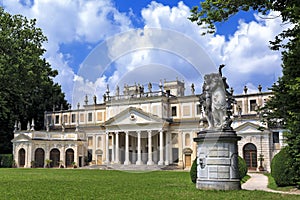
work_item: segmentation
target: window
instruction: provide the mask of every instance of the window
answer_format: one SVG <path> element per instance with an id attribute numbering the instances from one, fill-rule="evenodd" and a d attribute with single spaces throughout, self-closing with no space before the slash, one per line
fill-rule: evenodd
<path id="1" fill-rule="evenodd" d="M 201 115 L 202 111 L 201 105 L 199 104 L 197 104 L 196 107 L 196 113 L 197 115 Z"/>
<path id="2" fill-rule="evenodd" d="M 76 114 L 72 114 L 71 117 L 71 122 L 74 123 L 76 122 Z"/>
<path id="3" fill-rule="evenodd" d="M 93 138 L 92 137 L 88 137 L 88 146 L 92 146 L 93 144 Z"/>
<path id="4" fill-rule="evenodd" d="M 92 113 L 88 113 L 88 121 L 91 122 L 93 121 L 93 117 Z"/>
<path id="5" fill-rule="evenodd" d="M 250 100 L 250 111 L 255 111 L 257 108 L 256 100 Z"/>
<path id="6" fill-rule="evenodd" d="M 171 110 L 172 108 L 172 116 L 177 116 L 177 107 L 176 106 L 172 106 Z"/>
<path id="7" fill-rule="evenodd" d="M 279 143 L 279 132 L 273 132 L 273 143 Z"/>
<path id="8" fill-rule="evenodd" d="M 57 115 L 55 117 L 55 124 L 59 124 L 60 122 L 60 117 L 61 116 Z"/>

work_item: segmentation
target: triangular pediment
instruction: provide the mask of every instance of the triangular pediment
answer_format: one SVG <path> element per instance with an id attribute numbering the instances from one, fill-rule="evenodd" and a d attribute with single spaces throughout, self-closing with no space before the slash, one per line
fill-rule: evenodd
<path id="1" fill-rule="evenodd" d="M 26 141 L 24 142 L 28 141 L 31 141 L 32 139 L 27 135 L 25 134 L 27 133 L 20 133 L 20 134 L 16 136 L 13 140 L 10 141 L 15 142 L 21 142 Z"/>
<path id="2" fill-rule="evenodd" d="M 145 112 L 141 109 L 133 107 L 129 107 L 115 116 L 109 119 L 105 122 L 105 126 L 127 125 L 146 124 L 161 124 L 165 122 L 166 121 L 162 119 L 157 116 L 150 113 Z"/>
<path id="3" fill-rule="evenodd" d="M 258 125 L 250 122 L 247 122 L 235 128 L 234 130 L 239 133 L 260 133 L 263 131 L 259 130 L 262 127 Z"/>

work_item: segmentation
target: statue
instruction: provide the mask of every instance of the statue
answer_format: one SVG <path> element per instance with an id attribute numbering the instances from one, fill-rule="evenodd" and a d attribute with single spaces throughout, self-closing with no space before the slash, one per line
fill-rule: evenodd
<path id="1" fill-rule="evenodd" d="M 117 85 L 115 93 L 115 96 L 119 96 L 120 90 L 118 85 Z"/>
<path id="2" fill-rule="evenodd" d="M 148 84 L 148 90 L 150 94 L 152 91 L 152 85 L 150 81 Z"/>
<path id="3" fill-rule="evenodd" d="M 204 108 L 205 113 L 208 124 L 208 129 L 225 130 L 232 130 L 231 125 L 232 121 L 231 118 L 231 114 L 232 104 L 234 100 L 231 93 L 227 91 L 229 87 L 226 81 L 226 77 L 222 77 L 221 69 L 225 66 L 221 65 L 219 69 L 219 73 L 214 73 L 208 74 L 204 76 L 203 93 L 200 98 L 200 102 Z"/>

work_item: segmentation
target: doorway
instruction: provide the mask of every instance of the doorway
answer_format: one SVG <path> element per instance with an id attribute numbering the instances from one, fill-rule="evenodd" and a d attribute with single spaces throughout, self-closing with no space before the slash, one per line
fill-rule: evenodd
<path id="1" fill-rule="evenodd" d="M 251 143 L 249 143 L 244 146 L 243 151 L 244 158 L 246 162 L 246 164 L 249 170 L 256 170 L 257 168 L 257 149 L 255 145 Z"/>

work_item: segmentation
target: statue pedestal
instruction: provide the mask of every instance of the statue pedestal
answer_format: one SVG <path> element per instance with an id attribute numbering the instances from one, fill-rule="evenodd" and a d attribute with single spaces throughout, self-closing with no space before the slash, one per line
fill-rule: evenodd
<path id="1" fill-rule="evenodd" d="M 239 174 L 238 163 L 238 156 L 237 141 L 241 139 L 241 137 L 236 135 L 235 131 L 212 131 L 208 130 L 199 132 L 197 138 L 194 138 L 194 141 L 197 142 L 197 179 L 196 186 L 198 189 L 211 190 L 237 190 L 241 189 Z"/>

